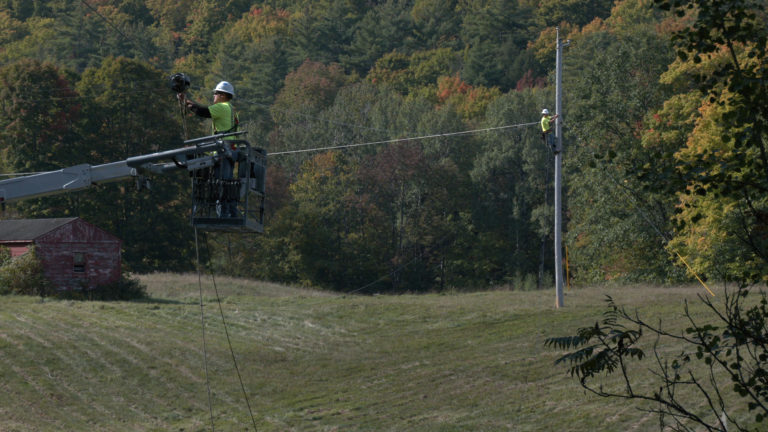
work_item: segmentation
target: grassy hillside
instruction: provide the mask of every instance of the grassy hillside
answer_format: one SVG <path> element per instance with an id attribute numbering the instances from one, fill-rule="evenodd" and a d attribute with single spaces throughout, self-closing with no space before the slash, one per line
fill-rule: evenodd
<path id="1" fill-rule="evenodd" d="M 669 289 L 646 287 L 581 289 L 567 292 L 565 310 L 553 310 L 554 293 L 499 291 L 456 295 L 388 296 L 339 296 L 267 284 L 217 278 L 229 331 L 259 430 L 307 430 L 531 431 L 658 430 L 657 419 L 631 406 L 607 403 L 584 393 L 563 368 L 552 366 L 557 353 L 543 347 L 545 337 L 569 334 L 578 326 L 594 323 L 604 311 L 604 295 L 609 292 L 619 303 L 640 307 L 647 315 L 663 317 L 665 323 L 681 326 L 682 302 L 703 291 L 700 287 Z M 107 302 L 43 301 L 27 297 L 0 297 L 0 431 L 202 431 L 211 429 L 204 375 L 197 276 L 154 275 L 143 277 L 154 299 L 144 302 Z M 252 430 L 251 422 L 233 366 L 210 280 L 204 280 L 206 337 L 216 431 Z"/>

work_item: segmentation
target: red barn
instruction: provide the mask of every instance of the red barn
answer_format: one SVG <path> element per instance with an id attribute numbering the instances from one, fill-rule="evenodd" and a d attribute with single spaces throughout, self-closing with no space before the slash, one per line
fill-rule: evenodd
<path id="1" fill-rule="evenodd" d="M 118 281 L 121 273 L 121 240 L 105 231 L 75 217 L 71 218 L 0 220 L 0 244 L 9 248 L 13 257 L 26 253 L 33 244 L 37 255 L 44 267 L 46 276 L 58 289 L 80 289 L 84 287 L 92 289 L 98 286 Z"/>

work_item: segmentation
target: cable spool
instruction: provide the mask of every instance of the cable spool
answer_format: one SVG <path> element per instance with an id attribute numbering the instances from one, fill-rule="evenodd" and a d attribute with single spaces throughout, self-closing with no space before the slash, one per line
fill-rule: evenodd
<path id="1" fill-rule="evenodd" d="M 177 93 L 184 93 L 190 86 L 190 78 L 183 73 L 176 73 L 169 78 L 169 85 L 172 90 Z"/>

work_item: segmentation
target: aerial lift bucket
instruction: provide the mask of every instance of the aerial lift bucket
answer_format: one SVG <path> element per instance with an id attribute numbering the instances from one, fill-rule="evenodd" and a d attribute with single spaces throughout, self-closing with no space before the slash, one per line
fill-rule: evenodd
<path id="1" fill-rule="evenodd" d="M 236 145 L 238 155 L 233 161 L 233 175 L 229 178 L 222 178 L 221 171 L 211 167 L 198 170 L 192 172 L 192 224 L 195 228 L 205 231 L 236 232 L 241 233 L 263 233 L 264 219 L 266 154 L 264 150 L 251 147 L 246 140 L 233 140 L 226 143 Z"/>

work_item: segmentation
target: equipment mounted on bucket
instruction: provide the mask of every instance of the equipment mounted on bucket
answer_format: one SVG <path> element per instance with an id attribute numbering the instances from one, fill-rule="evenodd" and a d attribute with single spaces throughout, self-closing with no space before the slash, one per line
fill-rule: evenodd
<path id="1" fill-rule="evenodd" d="M 246 132 L 234 132 L 214 135 L 183 141 L 184 147 L 145 155 L 131 157 L 126 160 L 99 165 L 82 164 L 53 171 L 24 176 L 0 181 L 0 202 L 4 204 L 25 199 L 72 192 L 107 182 L 134 179 L 140 180 L 138 184 L 148 186 L 145 176 L 152 174 L 161 174 L 182 169 L 189 171 L 192 178 L 192 203 L 191 222 L 194 227 L 207 231 L 242 232 L 247 233 L 263 233 L 265 191 L 266 151 L 252 147 L 245 139 L 223 140 L 223 138 L 242 135 Z M 237 161 L 237 175 L 230 179 L 217 178 L 213 168 L 222 158 L 227 157 L 227 151 L 233 144 L 238 146 L 241 156 Z M 215 210 L 225 200 L 231 203 L 236 210 L 234 217 L 224 218 Z"/>

